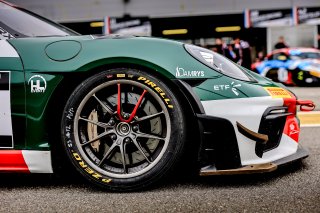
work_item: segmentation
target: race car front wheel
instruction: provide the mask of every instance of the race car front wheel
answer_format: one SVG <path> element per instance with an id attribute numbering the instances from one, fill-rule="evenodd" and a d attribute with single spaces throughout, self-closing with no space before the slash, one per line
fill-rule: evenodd
<path id="1" fill-rule="evenodd" d="M 129 69 L 114 69 L 97 74 L 86 80 L 76 88 L 66 104 L 62 120 L 62 137 L 67 153 L 76 169 L 86 178 L 97 185 L 113 190 L 122 191 L 139 189 L 150 185 L 158 181 L 172 169 L 182 154 L 185 138 L 185 125 L 183 111 L 177 96 L 166 84 L 155 77 L 145 72 Z"/>

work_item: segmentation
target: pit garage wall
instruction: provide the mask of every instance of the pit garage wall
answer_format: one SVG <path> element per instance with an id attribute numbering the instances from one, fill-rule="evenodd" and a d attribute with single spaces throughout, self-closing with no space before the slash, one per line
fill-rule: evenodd
<path id="1" fill-rule="evenodd" d="M 53 20 L 60 22 L 83 21 L 100 20 L 107 15 L 113 17 L 121 17 L 123 14 L 128 13 L 132 16 L 147 16 L 152 18 L 157 17 L 186 16 L 200 15 L 242 13 L 246 8 L 253 9 L 267 9 L 290 8 L 294 6 L 300 6 L 313 7 L 320 6 L 320 0 L 254 0 L 66 0 L 40 0 L 7 0 L 13 3 L 19 5 Z"/>
<path id="2" fill-rule="evenodd" d="M 318 47 L 318 27 L 313 25 L 298 25 L 300 26 L 280 27 L 271 27 L 267 28 L 267 52 L 271 52 L 274 48 L 274 45 L 277 43 L 279 36 L 284 36 L 286 42 L 288 46 L 293 47 Z"/>

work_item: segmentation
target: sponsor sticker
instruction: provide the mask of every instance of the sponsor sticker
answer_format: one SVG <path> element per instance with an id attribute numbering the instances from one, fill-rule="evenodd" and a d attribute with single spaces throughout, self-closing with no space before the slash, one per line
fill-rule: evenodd
<path id="1" fill-rule="evenodd" d="M 241 84 L 238 83 L 237 85 L 235 82 L 231 82 L 230 84 L 214 85 L 213 88 L 214 91 L 226 91 L 230 90 L 237 96 L 239 96 L 239 93 L 238 88 L 241 87 Z"/>
<path id="2" fill-rule="evenodd" d="M 44 77 L 40 75 L 33 75 L 28 81 L 28 85 L 30 85 L 30 92 L 33 93 L 44 93 L 46 89 L 47 85 L 47 83 Z"/>
<path id="3" fill-rule="evenodd" d="M 282 88 L 278 87 L 264 87 L 264 89 L 268 92 L 271 97 L 272 95 L 272 98 L 292 98 L 292 97 L 289 91 L 286 90 Z"/>
<path id="4" fill-rule="evenodd" d="M 296 118 L 292 115 L 287 118 L 283 133 L 287 135 L 295 141 L 298 142 L 300 130 L 298 122 Z"/>
<path id="5" fill-rule="evenodd" d="M 183 68 L 177 66 L 176 69 L 176 77 L 192 77 L 190 78 L 204 77 L 204 71 L 198 70 L 188 71 Z"/>
<path id="6" fill-rule="evenodd" d="M 126 75 L 124 74 L 117 74 L 117 77 L 122 78 L 126 77 Z"/>

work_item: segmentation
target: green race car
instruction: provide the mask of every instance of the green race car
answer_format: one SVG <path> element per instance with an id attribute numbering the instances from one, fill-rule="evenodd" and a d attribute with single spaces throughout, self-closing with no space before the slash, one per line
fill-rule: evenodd
<path id="1" fill-rule="evenodd" d="M 105 36 L 82 36 L 44 18 L 6 2 L 0 1 L 0 172 L 52 173 L 55 169 L 71 162 L 78 172 L 91 182 L 106 189 L 120 191 L 141 189 L 155 183 L 182 166 L 187 169 L 197 169 L 200 175 L 236 174 L 273 171 L 279 165 L 306 157 L 308 154 L 298 143 L 300 129 L 296 114 L 296 108 L 299 104 L 305 110 L 311 110 L 314 106 L 312 102 L 299 100 L 283 86 L 241 67 L 218 54 L 196 46 L 168 40 L 153 38 L 115 35 Z"/>

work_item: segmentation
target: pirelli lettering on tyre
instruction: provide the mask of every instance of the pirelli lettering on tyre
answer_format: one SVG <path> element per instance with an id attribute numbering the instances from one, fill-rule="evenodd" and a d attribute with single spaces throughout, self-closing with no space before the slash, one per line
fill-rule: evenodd
<path id="1" fill-rule="evenodd" d="M 112 180 L 107 178 L 103 178 L 100 174 L 97 173 L 86 164 L 82 159 L 78 153 L 73 152 L 73 156 L 79 164 L 83 170 L 96 179 L 101 181 L 105 183 L 108 183 L 112 181 Z"/>
<path id="2" fill-rule="evenodd" d="M 140 81 L 145 82 L 143 83 L 153 88 L 162 98 L 165 102 L 168 108 L 173 108 L 173 104 L 172 106 L 171 101 L 160 87 L 156 84 L 150 80 L 144 77 L 141 76 L 136 80 Z"/>

